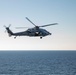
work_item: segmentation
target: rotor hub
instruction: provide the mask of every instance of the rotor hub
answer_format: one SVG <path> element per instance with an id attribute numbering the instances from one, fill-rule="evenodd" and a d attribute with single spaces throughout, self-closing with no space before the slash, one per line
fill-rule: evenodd
<path id="1" fill-rule="evenodd" d="M 39 28 L 39 26 L 34 27 L 38 30 Z"/>

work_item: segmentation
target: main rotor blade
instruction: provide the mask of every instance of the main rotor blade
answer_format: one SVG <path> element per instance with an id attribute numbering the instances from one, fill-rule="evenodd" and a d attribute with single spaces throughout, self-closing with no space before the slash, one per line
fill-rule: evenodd
<path id="1" fill-rule="evenodd" d="M 50 24 L 39 26 L 40 27 L 44 27 L 48 26 L 57 25 L 59 23 L 52 23 L 54 24 Z"/>
<path id="2" fill-rule="evenodd" d="M 27 20 L 35 26 L 36 26 L 31 20 L 26 17 Z"/>
<path id="3" fill-rule="evenodd" d="M 10 28 L 11 24 L 10 23 L 8 27 Z"/>
<path id="4" fill-rule="evenodd" d="M 23 29 L 28 28 L 30 27 L 14 27 L 17 29 Z"/>

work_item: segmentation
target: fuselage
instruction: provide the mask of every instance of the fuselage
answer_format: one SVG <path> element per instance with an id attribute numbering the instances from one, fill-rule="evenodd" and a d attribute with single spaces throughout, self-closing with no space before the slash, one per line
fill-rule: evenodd
<path id="1" fill-rule="evenodd" d="M 40 36 L 45 37 L 43 36 L 51 35 L 51 33 L 44 29 L 39 28 L 38 30 L 34 28 L 29 28 L 31 29 L 26 29 L 28 30 L 20 32 L 16 33 L 13 33 L 14 36 L 32 36 L 30 37 L 35 36 Z"/>
<path id="2" fill-rule="evenodd" d="M 48 35 L 51 35 L 51 33 L 44 29 L 33 27 L 35 28 L 30 28 L 25 31 L 14 33 L 7 27 L 6 26 L 7 33 L 8 31 L 9 36 L 16 36 L 13 38 L 16 38 L 18 36 L 24 36 L 37 37 L 39 36 L 40 38 L 44 37 Z"/>

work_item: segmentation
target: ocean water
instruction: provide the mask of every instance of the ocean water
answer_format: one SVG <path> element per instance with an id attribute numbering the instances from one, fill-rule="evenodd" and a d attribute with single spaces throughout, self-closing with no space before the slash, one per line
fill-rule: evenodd
<path id="1" fill-rule="evenodd" d="M 76 51 L 0 51 L 0 75 L 76 75 Z"/>

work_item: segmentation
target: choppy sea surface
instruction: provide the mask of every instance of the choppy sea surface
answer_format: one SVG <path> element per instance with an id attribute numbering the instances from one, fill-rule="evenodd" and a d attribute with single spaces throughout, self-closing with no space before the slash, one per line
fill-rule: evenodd
<path id="1" fill-rule="evenodd" d="M 0 51 L 0 75 L 76 75 L 76 51 Z"/>

